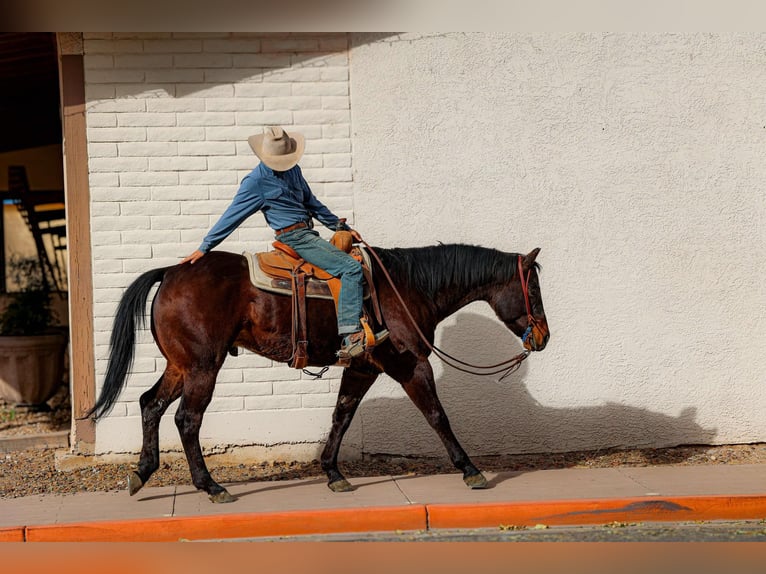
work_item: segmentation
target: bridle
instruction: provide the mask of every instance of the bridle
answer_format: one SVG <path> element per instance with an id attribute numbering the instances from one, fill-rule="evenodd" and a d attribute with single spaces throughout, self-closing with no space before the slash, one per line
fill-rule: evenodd
<path id="1" fill-rule="evenodd" d="M 431 351 L 441 360 L 453 368 L 459 371 L 477 375 L 488 376 L 503 373 L 499 380 L 501 381 L 518 369 L 521 364 L 531 353 L 531 349 L 526 349 L 521 353 L 505 361 L 492 365 L 476 365 L 456 358 L 429 342 L 421 330 L 395 285 L 388 271 L 375 250 L 354 231 L 355 238 L 366 247 L 377 263 L 409 320 L 415 329 L 419 337 L 426 347 Z M 521 255 L 518 255 L 518 271 L 525 302 L 528 319 L 528 326 L 522 337 L 523 343 L 529 337 L 537 323 L 533 316 L 529 300 L 528 285 L 531 269 L 524 276 Z"/>
<path id="2" fill-rule="evenodd" d="M 518 271 L 525 302 L 527 314 L 528 324 L 527 328 L 521 338 L 523 343 L 526 343 L 527 338 L 531 335 L 534 329 L 537 325 L 537 321 L 534 317 L 532 311 L 529 299 L 528 284 L 531 273 L 531 266 L 525 277 L 521 260 L 522 256 L 518 256 Z"/>

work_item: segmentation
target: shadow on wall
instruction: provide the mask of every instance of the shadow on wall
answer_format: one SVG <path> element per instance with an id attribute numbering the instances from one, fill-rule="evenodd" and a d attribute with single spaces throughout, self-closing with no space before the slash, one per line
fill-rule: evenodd
<path id="1" fill-rule="evenodd" d="M 274 81 L 284 83 L 294 81 L 284 78 L 283 73 L 291 69 L 314 68 L 318 71 L 327 66 L 326 58 L 362 45 L 384 41 L 396 41 L 398 33 L 366 33 L 362 34 L 309 32 L 305 33 L 253 33 L 224 34 L 214 37 L 201 36 L 197 38 L 187 36 L 168 38 L 161 34 L 156 38 L 146 38 L 145 42 L 162 42 L 171 46 L 175 41 L 179 46 L 177 54 L 184 58 L 185 66 L 193 67 L 197 58 L 199 63 L 197 67 L 204 70 L 204 76 L 185 75 L 183 69 L 175 76 L 168 76 L 167 70 L 156 70 L 132 63 L 115 66 L 115 70 L 121 70 L 127 73 L 143 72 L 145 76 L 139 81 L 118 84 L 116 99 L 145 95 L 149 97 L 193 98 L 215 86 L 255 83 Z M 201 47 L 205 41 L 217 44 L 215 52 L 186 52 L 185 45 L 194 40 L 199 41 Z M 210 54 L 233 58 L 227 66 L 219 62 L 210 67 L 206 60 Z M 96 54 L 101 52 L 89 49 L 88 40 L 84 40 L 86 54 Z M 91 97 L 88 103 L 92 104 L 94 99 L 98 101 L 108 101 L 113 98 Z M 261 51 L 260 42 L 271 43 L 268 51 Z M 231 50 L 226 50 L 222 43 L 231 42 Z M 123 34 L 119 39 L 130 38 Z M 318 72 L 316 81 L 322 76 Z M 252 48 L 246 45 L 252 41 Z"/>
<path id="2" fill-rule="evenodd" d="M 470 456 L 503 454 L 546 453 L 602 450 L 613 448 L 650 448 L 697 444 L 711 444 L 717 433 L 716 429 L 706 429 L 696 423 L 696 408 L 691 405 L 675 416 L 612 402 L 596 406 L 565 408 L 546 407 L 534 398 L 523 381 L 537 363 L 546 360 L 546 353 L 555 353 L 556 334 L 554 329 L 548 349 L 529 358 L 521 368 L 502 382 L 498 382 L 499 375 L 484 377 L 461 373 L 446 366 L 441 374 L 437 371 L 437 391 L 457 437 Z M 401 398 L 371 397 L 361 405 L 354 424 L 361 425 L 362 448 L 362 453 L 446 457 L 442 443 L 418 410 L 402 392 Z M 439 346 L 459 358 L 479 364 L 491 364 L 520 352 L 520 342 L 498 322 L 477 314 L 466 312 L 457 316 L 452 324 L 443 328 Z M 389 380 L 388 385 L 399 386 Z"/>

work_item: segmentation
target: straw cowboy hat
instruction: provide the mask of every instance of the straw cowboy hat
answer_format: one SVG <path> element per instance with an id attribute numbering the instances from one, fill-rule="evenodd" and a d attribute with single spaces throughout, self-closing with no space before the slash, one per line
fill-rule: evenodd
<path id="1" fill-rule="evenodd" d="M 264 133 L 249 137 L 248 142 L 257 157 L 267 166 L 276 171 L 287 171 L 296 165 L 304 152 L 305 144 L 305 139 L 303 135 L 297 133 L 290 137 L 283 128 L 276 126 L 265 127 Z"/>

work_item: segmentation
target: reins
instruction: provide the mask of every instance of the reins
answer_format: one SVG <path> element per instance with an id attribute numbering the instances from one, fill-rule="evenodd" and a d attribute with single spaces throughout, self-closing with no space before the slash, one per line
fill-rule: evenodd
<path id="1" fill-rule="evenodd" d="M 431 351 L 446 364 L 459 371 L 476 375 L 487 376 L 504 373 L 499 380 L 501 381 L 518 369 L 523 361 L 529 356 L 530 351 L 526 349 L 521 353 L 505 361 L 492 365 L 477 365 L 458 359 L 430 342 L 423 333 L 410 311 L 382 261 L 375 251 L 358 233 L 354 232 L 355 238 L 366 247 L 377 263 L 402 307 L 407 317 L 412 324 L 421 340 L 426 346 Z M 529 271 L 526 277 L 524 275 L 520 255 L 518 261 L 518 271 L 524 295 L 528 315 L 529 325 L 522 339 L 524 342 L 532 330 L 534 320 L 532 315 L 528 291 Z"/>

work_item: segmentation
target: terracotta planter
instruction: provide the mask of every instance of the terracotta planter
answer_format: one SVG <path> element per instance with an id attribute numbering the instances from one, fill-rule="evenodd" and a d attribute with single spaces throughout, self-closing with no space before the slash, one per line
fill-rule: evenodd
<path id="1" fill-rule="evenodd" d="M 37 336 L 0 336 L 0 398 L 12 403 L 40 404 L 51 398 L 62 382 L 66 341 L 66 337 L 63 333 Z"/>

